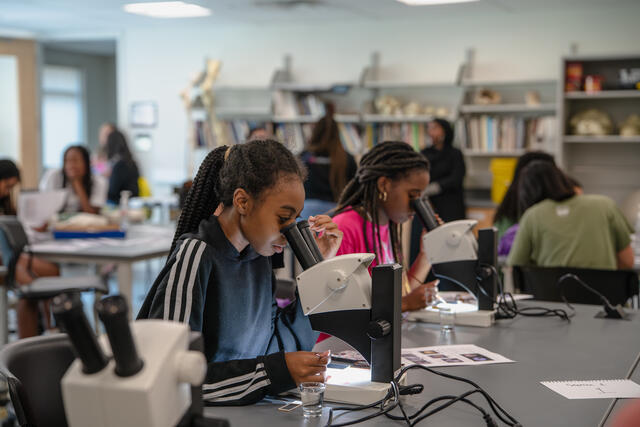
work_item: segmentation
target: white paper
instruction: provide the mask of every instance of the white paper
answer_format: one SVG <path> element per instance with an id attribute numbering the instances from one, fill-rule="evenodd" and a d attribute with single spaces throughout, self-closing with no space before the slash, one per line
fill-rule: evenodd
<path id="1" fill-rule="evenodd" d="M 67 190 L 53 190 L 42 192 L 25 192 L 21 193 L 18 199 L 18 219 L 27 227 L 35 226 L 39 227 L 48 222 L 54 214 L 58 213 L 62 208 L 66 199 Z"/>
<path id="2" fill-rule="evenodd" d="M 437 346 L 414 348 L 405 348 L 401 350 L 402 356 L 401 361 L 403 365 L 419 364 L 425 366 L 431 367 L 446 366 L 463 366 L 480 365 L 502 363 L 510 363 L 514 361 L 503 356 L 475 345 L 445 345 L 443 346 Z"/>
<path id="3" fill-rule="evenodd" d="M 640 385 L 630 380 L 616 379 L 618 380 L 599 380 L 577 381 L 544 381 L 540 383 L 568 399 L 591 399 L 604 398 L 608 399 L 617 398 L 640 398 Z"/>

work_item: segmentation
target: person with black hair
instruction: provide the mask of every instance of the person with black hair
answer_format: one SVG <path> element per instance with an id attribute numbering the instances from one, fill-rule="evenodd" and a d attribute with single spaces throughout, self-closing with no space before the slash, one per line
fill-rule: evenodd
<path id="1" fill-rule="evenodd" d="M 0 215 L 15 215 L 16 211 L 15 204 L 12 199 L 11 194 L 12 190 L 20 181 L 20 171 L 14 162 L 8 159 L 0 159 Z"/>
<path id="2" fill-rule="evenodd" d="M 518 222 L 519 218 L 518 201 L 518 183 L 522 170 L 530 163 L 537 160 L 542 161 L 546 161 L 555 166 L 555 162 L 553 156 L 543 151 L 532 151 L 526 153 L 519 157 L 515 168 L 513 177 L 509 186 L 502 200 L 496 210 L 493 220 L 493 225 L 498 229 L 498 238 L 502 238 L 508 229 Z"/>
<path id="3" fill-rule="evenodd" d="M 334 222 L 344 234 L 338 254 L 359 253 L 374 253 L 376 257 L 370 268 L 379 264 L 404 263 L 401 240 L 401 224 L 411 219 L 415 213 L 409 204 L 412 199 L 419 198 L 429 183 L 429 161 L 405 142 L 389 141 L 376 145 L 362 158 L 355 177 L 346 186 L 335 210 Z M 403 279 L 403 288 L 402 311 L 423 309 L 429 300 L 428 294 L 435 292 L 436 281 L 424 283 L 430 270 L 430 266 L 426 254 L 421 250 Z"/>
<path id="4" fill-rule="evenodd" d="M 347 182 L 355 176 L 357 166 L 353 157 L 344 150 L 340 137 L 338 126 L 334 118 L 334 105 L 328 102 L 325 106 L 325 115 L 315 124 L 306 149 L 299 155 L 308 170 L 308 177 L 304 184 L 306 196 L 305 205 L 302 216 L 310 216 L 328 212 L 334 208 Z"/>
<path id="5" fill-rule="evenodd" d="M 277 306 L 274 295 L 275 280 L 271 256 L 282 252 L 287 243 L 280 230 L 295 221 L 304 204 L 304 169 L 295 156 L 280 143 L 272 140 L 256 140 L 230 147 L 225 146 L 214 149 L 203 161 L 188 194 L 179 220 L 168 260 L 145 299 L 137 318 L 156 318 L 188 323 L 192 330 L 201 331 L 204 338 L 204 351 L 209 364 L 202 395 L 208 405 L 238 405 L 256 402 L 267 394 L 278 394 L 306 381 L 323 381 L 330 354 L 310 352 L 317 338 L 302 310 L 299 300 L 282 309 Z M 316 240 L 325 258 L 334 256 L 340 245 L 342 234 L 328 216 L 318 216 L 311 222 L 311 229 L 321 234 Z"/>
<path id="6" fill-rule="evenodd" d="M 569 267 L 616 270 L 632 268 L 634 260 L 630 236 L 633 230 L 620 210 L 611 199 L 600 195 L 578 195 L 564 173 L 549 161 L 535 160 L 522 169 L 518 184 L 518 210 L 521 217 L 518 230 L 507 261 L 509 265 L 552 267 Z"/>
<path id="7" fill-rule="evenodd" d="M 466 211 L 463 185 L 466 169 L 462 152 L 453 146 L 454 131 L 450 122 L 443 119 L 435 119 L 427 124 L 427 133 L 433 144 L 420 152 L 429 160 L 430 168 L 430 182 L 423 195 L 428 197 L 435 211 L 444 222 L 458 220 L 466 218 Z M 410 260 L 414 261 L 420 249 L 423 227 L 420 221 L 412 222 Z"/>
<path id="8" fill-rule="evenodd" d="M 107 183 L 104 178 L 91 173 L 90 155 L 88 150 L 83 145 L 72 145 L 67 148 L 63 155 L 63 168 L 47 172 L 41 181 L 40 186 L 40 191 L 47 191 L 65 189 L 67 193 L 62 211 L 73 213 L 82 212 L 95 214 L 99 212 L 106 202 L 107 194 Z"/>
<path id="9" fill-rule="evenodd" d="M 129 148 L 124 134 L 118 130 L 114 130 L 108 134 L 105 150 L 107 158 L 111 166 L 107 198 L 110 203 L 114 204 L 118 204 L 120 200 L 121 191 L 129 191 L 132 197 L 137 197 L 139 193 L 138 180 L 140 176 L 138 167 Z"/>
<path id="10" fill-rule="evenodd" d="M 40 309 L 44 312 L 45 327 L 50 328 L 48 310 L 45 302 L 40 305 L 38 301 L 22 298 L 18 300 L 16 311 L 19 338 L 25 338 L 38 335 L 40 329 L 38 324 Z M 16 282 L 20 285 L 27 285 L 33 281 L 34 277 L 59 276 L 59 269 L 57 265 L 23 253 L 17 263 L 15 275 Z M 3 158 L 0 162 L 0 215 L 16 215 L 16 208 L 11 196 L 11 191 L 20 181 L 20 171 L 13 161 Z M 9 245 L 4 234 L 0 232 L 0 256 L 4 264 L 13 256 Z"/>

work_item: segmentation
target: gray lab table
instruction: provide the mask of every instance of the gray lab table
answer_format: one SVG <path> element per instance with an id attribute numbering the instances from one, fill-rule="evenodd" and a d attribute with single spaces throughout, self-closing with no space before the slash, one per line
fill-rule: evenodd
<path id="1" fill-rule="evenodd" d="M 476 382 L 525 427 L 542 426 L 596 426 L 611 401 L 607 399 L 587 400 L 567 400 L 539 383 L 545 380 L 616 379 L 623 378 L 640 350 L 640 312 L 630 321 L 625 321 L 593 318 L 600 308 L 594 306 L 576 305 L 577 313 L 570 323 L 554 318 L 519 317 L 511 320 L 501 320 L 492 328 L 456 327 L 454 336 L 447 338 L 441 337 L 438 325 L 405 322 L 402 327 L 404 347 L 417 347 L 444 344 L 475 344 L 516 361 L 516 363 L 465 367 L 435 368 L 445 372 L 468 378 Z M 326 425 L 328 412 L 325 407 L 322 419 L 303 421 L 300 408 L 290 413 L 279 412 L 276 408 L 283 403 L 264 401 L 248 407 L 218 407 L 206 409 L 206 415 L 230 419 L 232 427 L 264 425 L 316 427 Z M 412 413 L 428 400 L 444 394 L 460 394 L 469 389 L 467 385 L 449 380 L 421 371 L 410 371 L 409 383 L 422 382 L 426 390 L 420 395 L 406 399 Z M 418 425 L 453 426 L 485 426 L 479 412 L 464 404 L 458 403 L 426 420 Z M 379 417 L 364 424 L 377 426 L 406 425 L 383 417 Z M 519 305 L 541 305 L 561 308 L 562 304 L 530 301 Z M 360 412 L 340 418 L 334 422 L 344 421 L 364 415 Z M 477 396 L 472 399 L 488 410 L 488 405 Z M 632 379 L 639 381 L 640 371 Z"/>
<path id="2" fill-rule="evenodd" d="M 128 301 L 132 302 L 132 266 L 134 262 L 167 256 L 170 248 L 174 231 L 172 226 L 134 225 L 129 228 L 126 239 L 87 239 L 53 240 L 36 243 L 31 245 L 32 252 L 39 257 L 53 262 L 89 264 L 102 264 L 117 263 L 117 279 L 119 292 L 126 297 Z"/>

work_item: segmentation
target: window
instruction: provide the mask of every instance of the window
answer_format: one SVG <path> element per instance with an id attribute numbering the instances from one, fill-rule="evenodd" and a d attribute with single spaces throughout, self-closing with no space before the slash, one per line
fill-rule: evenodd
<path id="1" fill-rule="evenodd" d="M 42 128 L 43 164 L 45 168 L 62 168 L 62 155 L 64 150 L 68 145 L 80 143 L 84 145 L 85 139 L 84 80 L 82 71 L 76 68 L 60 66 L 44 66 L 42 81 Z"/>

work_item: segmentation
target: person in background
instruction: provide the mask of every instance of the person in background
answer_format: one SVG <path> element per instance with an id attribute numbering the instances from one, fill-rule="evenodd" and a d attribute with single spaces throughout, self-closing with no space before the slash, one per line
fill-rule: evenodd
<path id="1" fill-rule="evenodd" d="M 0 215 L 16 215 L 15 205 L 12 199 L 11 194 L 12 190 L 20 181 L 20 171 L 13 161 L 6 159 L 0 159 Z"/>
<path id="2" fill-rule="evenodd" d="M 547 161 L 554 165 L 555 163 L 553 156 L 547 153 L 540 151 L 533 151 L 524 154 L 519 157 L 515 168 L 513 178 L 502 200 L 497 209 L 493 219 L 493 225 L 498 229 L 498 238 L 500 239 L 508 229 L 518 222 L 519 217 L 518 210 L 518 183 L 520 175 L 524 167 L 536 160 Z"/>
<path id="3" fill-rule="evenodd" d="M 355 177 L 347 184 L 340 198 L 333 219 L 343 233 L 343 240 L 337 255 L 353 253 L 374 253 L 376 257 L 370 268 L 376 265 L 393 263 L 404 264 L 401 241 L 401 224 L 409 220 L 415 215 L 410 205 L 411 200 L 420 197 L 429 183 L 429 161 L 405 142 L 384 142 L 375 146 L 362 158 Z M 416 259 L 403 277 L 402 311 L 418 310 L 425 307 L 431 295 L 435 294 L 437 281 L 424 284 L 431 267 L 425 252 L 421 250 Z"/>
<path id="4" fill-rule="evenodd" d="M 584 192 L 583 185 L 578 181 L 574 178 L 570 176 L 565 174 L 565 176 L 568 182 L 573 188 L 576 194 L 580 195 L 584 194 Z"/>
<path id="5" fill-rule="evenodd" d="M 45 327 L 50 328 L 47 303 L 21 298 L 17 304 L 17 322 L 19 339 L 39 335 L 39 321 L 40 309 L 44 313 Z M 15 280 L 19 286 L 27 285 L 33 281 L 34 277 L 59 276 L 59 269 L 57 265 L 23 253 L 17 263 L 16 267 Z M 4 158 L 0 163 L 0 215 L 16 215 L 15 204 L 11 196 L 12 189 L 20 182 L 20 171 L 13 161 Z M 0 232 L 0 255 L 4 264 L 12 255 L 4 234 Z"/>
<path id="6" fill-rule="evenodd" d="M 326 115 L 316 123 L 306 149 L 299 155 L 308 170 L 308 177 L 304 184 L 306 196 L 305 207 L 302 213 L 302 218 L 328 212 L 334 208 L 345 186 L 355 175 L 357 166 L 353 157 L 344 150 L 339 133 L 338 125 L 334 118 L 334 105 L 328 102 L 325 106 Z"/>
<path id="7" fill-rule="evenodd" d="M 73 213 L 82 212 L 96 214 L 106 202 L 107 196 L 107 181 L 102 177 L 91 173 L 90 155 L 87 149 L 81 145 L 72 145 L 67 148 L 63 155 L 63 169 L 48 171 L 40 182 L 40 191 L 49 191 L 61 189 L 68 190 L 63 211 Z"/>
<path id="8" fill-rule="evenodd" d="M 519 228 L 519 224 L 515 223 L 506 230 L 499 239 L 498 248 L 498 256 L 507 256 L 510 252 L 516 235 Z M 570 187 L 572 187 L 576 195 L 583 195 L 583 188 L 581 184 L 576 180 L 568 175 L 565 174 L 565 178 Z M 519 211 L 524 212 L 531 206 L 520 206 Z"/>
<path id="9" fill-rule="evenodd" d="M 435 211 L 444 222 L 458 220 L 466 218 L 463 183 L 466 171 L 463 155 L 461 151 L 453 146 L 454 131 L 449 121 L 442 119 L 435 119 L 427 124 L 427 133 L 433 144 L 421 152 L 429 160 L 430 168 L 430 182 L 423 195 L 428 197 Z M 419 220 L 412 223 L 410 260 L 414 260 L 420 250 L 421 244 L 420 237 L 424 228 Z"/>
<path id="10" fill-rule="evenodd" d="M 294 155 L 282 144 L 274 140 L 255 140 L 229 147 L 222 146 L 212 150 L 200 165 L 179 220 L 167 263 L 151 288 L 137 318 L 154 318 L 186 323 L 194 330 L 202 333 L 208 368 L 202 395 L 208 405 L 242 405 L 256 402 L 268 394 L 279 394 L 307 381 L 323 382 L 330 354 L 310 352 L 317 337 L 302 309 L 299 298 L 283 310 L 277 307 L 274 296 L 275 281 L 273 256 L 282 252 L 287 243 L 280 230 L 295 222 L 304 205 L 304 169 Z M 320 216 L 310 224 L 314 233 L 322 232 L 315 238 L 324 257 L 333 257 L 338 249 L 342 234 L 328 216 Z"/>
<path id="11" fill-rule="evenodd" d="M 106 145 L 109 134 L 117 129 L 116 124 L 109 122 L 105 122 L 100 126 L 98 134 L 98 148 L 95 155 L 92 160 L 92 169 L 95 174 L 102 176 L 108 179 L 109 173 L 109 167 L 106 155 Z"/>
<path id="12" fill-rule="evenodd" d="M 138 180 L 140 176 L 138 167 L 129 148 L 125 137 L 122 132 L 115 130 L 108 135 L 107 142 L 105 147 L 107 158 L 111 166 L 107 198 L 110 204 L 119 204 L 121 192 L 126 190 L 131 192 L 131 197 L 137 197 L 139 193 Z"/>
<path id="13" fill-rule="evenodd" d="M 611 270 L 632 268 L 634 262 L 630 236 L 633 230 L 615 203 L 609 198 L 599 195 L 577 195 L 562 171 L 551 162 L 538 160 L 530 163 L 522 170 L 518 185 L 519 213 L 522 214 L 516 236 L 507 261 L 508 265 L 552 267 L 569 267 Z"/>

